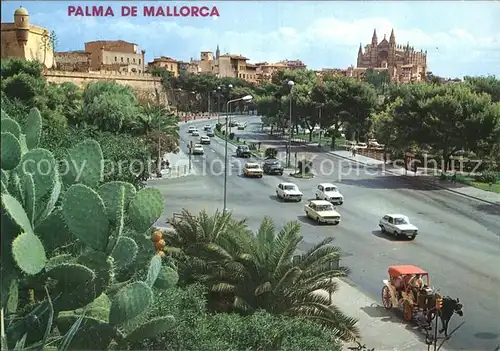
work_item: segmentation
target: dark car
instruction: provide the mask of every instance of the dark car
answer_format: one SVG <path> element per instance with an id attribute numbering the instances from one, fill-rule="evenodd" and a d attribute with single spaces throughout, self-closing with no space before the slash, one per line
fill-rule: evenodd
<path id="1" fill-rule="evenodd" d="M 284 169 L 278 160 L 274 159 L 269 159 L 271 160 L 266 160 L 263 166 L 263 169 L 264 173 L 268 174 L 272 174 L 283 175 Z"/>
<path id="2" fill-rule="evenodd" d="M 229 123 L 229 127 L 236 127 L 238 124 L 236 121 L 232 120 L 230 120 Z"/>
<path id="3" fill-rule="evenodd" d="M 248 146 L 246 145 L 239 145 L 236 150 L 236 153 L 237 157 L 246 157 L 250 158 L 252 154 Z"/>
<path id="4" fill-rule="evenodd" d="M 206 132 L 206 135 L 210 137 L 214 137 L 214 133 L 212 129 L 208 129 Z"/>

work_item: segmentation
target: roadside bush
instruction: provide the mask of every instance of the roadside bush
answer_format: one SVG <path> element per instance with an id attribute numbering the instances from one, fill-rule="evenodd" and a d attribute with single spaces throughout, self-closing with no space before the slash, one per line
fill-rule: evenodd
<path id="1" fill-rule="evenodd" d="M 312 166 L 312 162 L 311 160 L 303 159 L 298 161 L 298 166 L 300 173 L 304 174 L 308 174 L 311 172 Z"/>
<path id="2" fill-rule="evenodd" d="M 480 175 L 478 175 L 475 177 L 476 181 L 484 183 L 496 183 L 498 176 L 496 172 L 495 172 L 488 171 L 484 172 Z"/>
<path id="3" fill-rule="evenodd" d="M 233 132 L 229 133 L 229 139 L 232 140 L 234 139 L 235 135 L 235 134 L 236 133 Z"/>
<path id="4" fill-rule="evenodd" d="M 266 149 L 264 155 L 266 159 L 273 159 L 277 157 L 278 153 L 278 150 L 279 149 L 270 147 Z"/>
<path id="5" fill-rule="evenodd" d="M 219 132 L 221 132 L 222 126 L 222 124 L 221 123 L 217 123 L 215 127 L 215 129 Z"/>

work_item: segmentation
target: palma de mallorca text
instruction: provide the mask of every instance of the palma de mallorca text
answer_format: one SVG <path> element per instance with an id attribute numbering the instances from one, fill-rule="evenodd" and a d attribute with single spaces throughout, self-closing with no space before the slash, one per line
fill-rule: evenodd
<path id="1" fill-rule="evenodd" d="M 150 17 L 220 17 L 219 12 L 216 6 L 209 7 L 207 6 L 144 6 L 141 9 L 136 6 L 121 6 L 119 10 L 115 9 L 111 6 L 68 6 L 68 16 L 81 17 L 112 17 L 116 16 L 131 17 L 143 16 Z"/>

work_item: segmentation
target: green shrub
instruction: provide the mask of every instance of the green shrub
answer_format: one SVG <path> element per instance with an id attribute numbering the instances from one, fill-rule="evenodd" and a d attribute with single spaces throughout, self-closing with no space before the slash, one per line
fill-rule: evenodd
<path id="1" fill-rule="evenodd" d="M 495 172 L 490 171 L 486 171 L 481 174 L 476 176 L 475 177 L 476 181 L 483 183 L 496 183 L 496 182 L 498 178 L 498 174 Z"/>
<path id="2" fill-rule="evenodd" d="M 222 126 L 222 124 L 221 123 L 217 123 L 215 127 L 215 129 L 219 132 L 221 132 Z"/>
<path id="3" fill-rule="evenodd" d="M 303 174 L 307 174 L 311 173 L 312 166 L 312 162 L 311 160 L 303 159 L 298 161 L 298 166 L 299 172 Z"/>
<path id="4" fill-rule="evenodd" d="M 234 139 L 235 135 L 235 134 L 236 133 L 233 132 L 229 133 L 229 139 L 232 140 Z"/>

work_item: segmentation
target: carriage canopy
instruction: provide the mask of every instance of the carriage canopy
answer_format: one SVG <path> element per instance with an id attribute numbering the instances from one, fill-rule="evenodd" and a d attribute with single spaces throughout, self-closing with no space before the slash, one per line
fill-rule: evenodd
<path id="1" fill-rule="evenodd" d="M 394 277 L 404 275 L 411 275 L 415 274 L 428 275 L 428 272 L 416 266 L 410 265 L 398 265 L 396 266 L 391 266 L 388 271 L 389 275 L 389 276 Z"/>

